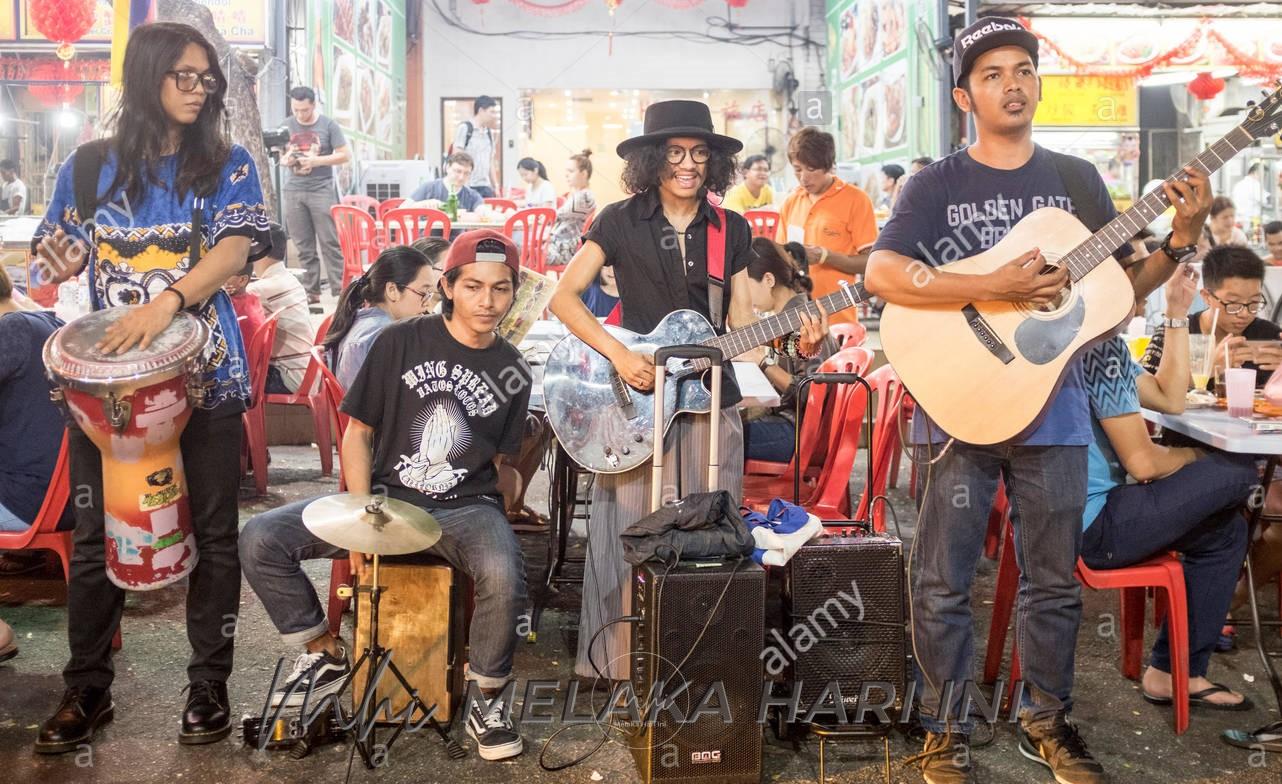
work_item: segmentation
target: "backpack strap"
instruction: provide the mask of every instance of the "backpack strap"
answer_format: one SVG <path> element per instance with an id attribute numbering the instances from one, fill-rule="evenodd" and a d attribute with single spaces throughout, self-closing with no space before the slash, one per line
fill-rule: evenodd
<path id="1" fill-rule="evenodd" d="M 710 204 L 718 220 L 717 224 L 709 221 L 707 232 L 707 267 L 709 280 L 708 297 L 710 314 L 714 327 L 720 331 L 724 320 L 723 308 L 725 281 L 725 254 L 727 218 L 725 209 L 720 206 Z"/>
<path id="2" fill-rule="evenodd" d="M 1060 178 L 1077 212 L 1077 216 L 1092 233 L 1097 232 L 1107 224 L 1107 220 L 1084 177 L 1082 166 L 1090 164 L 1073 156 L 1051 151 L 1051 155 Z"/>
<path id="3" fill-rule="evenodd" d="M 91 238 L 96 223 L 95 218 L 99 202 L 98 185 L 101 170 L 106 158 L 108 141 L 104 140 L 96 140 L 84 144 L 77 148 L 73 163 L 73 194 L 77 215 L 87 235 Z"/>

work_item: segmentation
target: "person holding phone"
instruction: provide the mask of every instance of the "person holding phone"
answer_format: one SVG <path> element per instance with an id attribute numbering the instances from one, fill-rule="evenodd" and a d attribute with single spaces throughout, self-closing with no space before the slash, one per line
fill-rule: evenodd
<path id="1" fill-rule="evenodd" d="M 1203 261 L 1201 294 L 1209 308 L 1190 315 L 1187 326 L 1191 335 L 1209 334 L 1214 324 L 1215 331 L 1212 375 L 1225 367 L 1226 350 L 1232 367 L 1245 367 L 1257 370 L 1257 385 L 1263 385 L 1275 369 L 1282 365 L 1282 332 L 1277 325 L 1257 315 L 1263 312 L 1266 304 L 1263 293 L 1264 261 L 1249 248 L 1227 245 L 1211 249 Z M 1158 327 L 1140 363 L 1147 372 L 1155 373 L 1160 362 L 1165 342 L 1167 326 Z"/>

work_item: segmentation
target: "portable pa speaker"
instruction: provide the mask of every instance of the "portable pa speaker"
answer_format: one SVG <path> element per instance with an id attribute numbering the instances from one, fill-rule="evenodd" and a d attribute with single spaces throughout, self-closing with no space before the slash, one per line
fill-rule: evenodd
<path id="1" fill-rule="evenodd" d="M 847 717 L 853 721 L 864 682 L 882 682 L 894 685 L 897 703 L 903 698 L 907 660 L 905 590 L 902 544 L 896 537 L 876 536 L 821 538 L 800 548 L 788 562 L 784 594 L 786 628 L 772 631 L 767 643 L 767 666 L 776 652 L 791 663 L 791 687 L 801 682 L 801 714 L 807 712 L 831 682 L 838 686 Z M 869 693 L 871 702 L 885 701 L 880 690 Z M 805 638 L 806 650 L 796 644 Z"/>
<path id="2" fill-rule="evenodd" d="M 680 782 L 684 784 L 758 784 L 762 769 L 762 731 L 757 719 L 763 683 L 763 648 L 766 573 L 752 560 L 738 564 L 700 564 L 684 562 L 670 569 L 662 564 L 645 564 L 633 569 L 633 614 L 641 619 L 632 626 L 631 684 L 639 703 L 645 703 L 656 682 L 663 681 L 665 695 L 674 693 L 684 680 L 690 685 L 674 702 L 686 722 L 664 710 L 645 717 L 628 740 L 643 782 Z M 716 708 L 723 693 L 731 720 L 728 724 L 721 716 L 705 714 L 690 722 L 694 712 L 717 683 L 724 690 L 707 704 Z"/>

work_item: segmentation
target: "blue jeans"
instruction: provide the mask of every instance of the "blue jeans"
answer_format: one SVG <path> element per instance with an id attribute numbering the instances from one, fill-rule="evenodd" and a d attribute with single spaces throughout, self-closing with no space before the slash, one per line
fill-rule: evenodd
<path id="1" fill-rule="evenodd" d="M 1216 452 L 1152 483 L 1119 486 L 1110 491 L 1104 508 L 1083 535 L 1081 558 L 1092 569 L 1123 568 L 1169 550 L 1181 552 L 1188 605 L 1190 677 L 1205 677 L 1217 637 L 1227 613 L 1248 546 L 1248 523 L 1239 510 L 1260 480 L 1253 457 Z M 1167 626 L 1164 621 L 1151 653 L 1150 665 L 1164 673 L 1171 673 Z"/>
<path id="2" fill-rule="evenodd" d="M 746 459 L 784 463 L 791 460 L 795 447 L 796 431 L 795 426 L 786 418 L 776 415 L 768 415 L 744 423 L 744 451 Z"/>
<path id="3" fill-rule="evenodd" d="M 504 513 L 496 505 L 480 503 L 453 509 L 430 509 L 442 530 L 442 539 L 426 552 L 445 559 L 471 577 L 475 587 L 475 610 L 470 628 L 468 677 L 483 688 L 501 688 L 510 678 L 519 622 L 527 601 L 524 562 L 518 542 Z M 302 645 L 326 633 L 328 626 L 323 607 L 310 580 L 301 567 L 302 560 L 347 558 L 347 551 L 320 540 L 305 527 L 301 516 L 310 499 L 289 504 L 253 517 L 240 535 L 241 564 L 246 577 L 287 645 Z"/>
<path id="4" fill-rule="evenodd" d="M 1004 475 L 1014 526 L 1016 560 L 1021 570 L 1016 617 L 1016 638 L 1020 649 L 1025 684 L 1018 717 L 1025 723 L 1045 721 L 1071 709 L 1075 645 L 1081 613 L 1080 587 L 1073 575 L 1081 536 L 1087 477 L 1086 446 L 975 446 L 956 442 L 934 466 L 919 469 L 920 520 L 910 558 L 911 606 L 922 724 L 931 732 L 943 733 L 951 726 L 969 734 L 974 725 L 967 716 L 957 716 L 966 681 L 973 681 L 973 628 L 970 592 L 999 478 Z M 917 446 L 918 460 L 927 459 L 925 446 Z"/>
<path id="5" fill-rule="evenodd" d="M 32 524 L 21 519 L 14 514 L 2 504 L 0 504 L 0 532 L 20 532 L 27 531 Z"/>

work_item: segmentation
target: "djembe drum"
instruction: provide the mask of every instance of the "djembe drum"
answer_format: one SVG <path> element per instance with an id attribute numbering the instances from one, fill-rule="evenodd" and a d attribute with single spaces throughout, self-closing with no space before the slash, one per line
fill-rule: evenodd
<path id="1" fill-rule="evenodd" d="M 203 392 L 192 383 L 210 334 L 205 323 L 187 312 L 179 312 L 169 326 L 143 351 L 136 346 L 123 354 L 105 354 L 96 348 L 108 327 L 136 306 L 108 308 L 77 318 L 51 335 L 42 352 L 47 371 L 58 388 L 54 393 L 102 454 L 107 576 L 122 589 L 153 590 L 180 580 L 194 568 L 198 557 L 192 525 L 179 438 Z"/>

